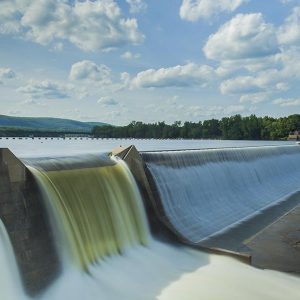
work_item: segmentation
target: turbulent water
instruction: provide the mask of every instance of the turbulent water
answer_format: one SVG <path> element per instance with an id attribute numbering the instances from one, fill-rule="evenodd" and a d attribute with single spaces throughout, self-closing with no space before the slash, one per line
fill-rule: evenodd
<path id="1" fill-rule="evenodd" d="M 35 159 L 26 161 L 40 186 L 51 221 L 52 227 L 57 243 L 57 248 L 62 260 L 62 272 L 52 285 L 35 298 L 41 300 L 63 300 L 67 299 L 78 300 L 95 300 L 99 299 L 110 300 L 175 300 L 222 299 L 226 300 L 241 299 L 281 300 L 287 297 L 291 300 L 300 299 L 299 278 L 277 272 L 259 270 L 231 258 L 205 253 L 182 246 L 169 244 L 159 241 L 149 233 L 147 219 L 143 206 L 142 200 L 133 177 L 124 162 L 101 155 L 89 155 L 64 158 Z M 30 300 L 22 290 L 20 280 L 9 240 L 4 226 L 0 223 L 0 300 Z M 253 161 L 253 157 L 241 157 L 239 163 L 246 165 Z M 185 168 L 193 168 L 192 158 Z M 181 169 L 172 167 L 174 174 Z M 294 156 L 295 154 L 288 153 L 281 155 Z M 260 157 L 267 160 L 267 155 Z M 160 167 L 164 164 L 162 159 Z"/>
<path id="2" fill-rule="evenodd" d="M 300 146 L 286 146 L 284 147 L 260 147 L 188 151 L 152 152 L 142 154 L 158 189 L 164 213 L 177 232 L 190 241 L 196 243 L 221 233 L 262 212 L 267 208 L 285 200 L 291 194 L 300 190 Z"/>
<path id="3" fill-rule="evenodd" d="M 54 214 L 53 219 L 59 224 L 58 228 L 62 229 L 62 239 L 68 241 L 67 247 L 70 251 L 75 263 L 84 270 L 88 270 L 89 266 L 102 260 L 104 257 L 121 253 L 129 247 L 135 245 L 148 243 L 149 234 L 145 215 L 136 185 L 129 170 L 122 160 L 112 160 L 103 156 L 89 155 L 79 158 L 36 160 L 30 163 L 34 166 L 29 168 L 40 184 L 46 196 L 47 206 L 51 206 L 50 213 Z"/>

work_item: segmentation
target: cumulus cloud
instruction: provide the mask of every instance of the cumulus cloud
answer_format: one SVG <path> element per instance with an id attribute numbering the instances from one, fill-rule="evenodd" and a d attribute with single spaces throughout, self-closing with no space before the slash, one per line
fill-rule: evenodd
<path id="1" fill-rule="evenodd" d="M 226 80 L 221 83 L 220 88 L 222 94 L 241 94 L 245 93 L 246 94 L 253 93 L 257 93 L 262 91 L 262 88 L 256 78 L 251 76 L 240 76 L 238 77 Z"/>
<path id="2" fill-rule="evenodd" d="M 22 112 L 19 110 L 9 110 L 9 112 L 8 110 L 6 114 L 10 116 L 11 115 L 20 115 Z"/>
<path id="3" fill-rule="evenodd" d="M 180 17 L 185 20 L 192 21 L 196 21 L 201 18 L 207 19 L 213 16 L 222 12 L 232 12 L 236 10 L 239 6 L 248 1 L 246 0 L 190 0 L 183 0 L 180 9 Z"/>
<path id="4" fill-rule="evenodd" d="M 139 58 L 140 56 L 140 54 L 138 53 L 135 54 L 129 51 L 127 51 L 125 52 L 121 55 L 122 60 L 123 59 L 130 60 Z"/>
<path id="5" fill-rule="evenodd" d="M 230 105 L 226 106 L 220 105 L 211 105 L 213 106 L 205 105 L 196 105 L 185 107 L 184 106 L 185 115 L 189 117 L 195 118 L 199 118 L 204 117 L 204 118 L 213 117 L 217 117 L 226 115 L 230 115 L 244 112 L 246 110 L 245 109 L 244 105 Z"/>
<path id="6" fill-rule="evenodd" d="M 87 60 L 83 60 L 72 65 L 71 68 L 69 76 L 70 81 L 71 80 L 81 80 L 100 83 L 103 84 L 107 84 L 111 83 L 111 71 L 107 66 L 103 65 L 98 65 L 95 63 L 91 61 Z"/>
<path id="7" fill-rule="evenodd" d="M 220 91 L 221 89 L 222 94 L 250 94 L 264 92 L 273 92 L 287 90 L 288 86 L 286 82 L 284 82 L 284 72 L 281 70 L 273 69 L 270 69 L 259 72 L 257 71 L 255 75 L 239 76 L 231 78 L 222 82 L 220 86 Z"/>
<path id="8" fill-rule="evenodd" d="M 31 98 L 38 99 L 61 99 L 69 97 L 68 93 L 67 92 L 67 88 L 60 84 L 56 82 L 53 82 L 46 80 L 38 82 L 32 82 L 28 84 L 17 89 L 17 92 L 30 96 Z"/>
<path id="9" fill-rule="evenodd" d="M 243 112 L 245 109 L 244 105 L 228 105 L 230 106 L 226 106 L 223 110 L 225 114 L 234 114 Z"/>
<path id="10" fill-rule="evenodd" d="M 79 48 L 86 51 L 93 51 L 122 46 L 128 44 L 136 44 L 142 42 L 145 37 L 139 31 L 136 19 L 132 18 L 125 19 L 118 5 L 114 0 L 76 1 L 72 4 L 67 1 L 51 0 L 2 0 L 0 3 L 0 33 L 5 34 L 14 34 L 43 45 L 47 45 L 59 41 L 67 41 Z"/>
<path id="11" fill-rule="evenodd" d="M 288 4 L 294 2 L 295 0 L 280 0 L 280 1 L 282 4 Z M 296 1 L 297 1 L 297 0 Z"/>
<path id="12" fill-rule="evenodd" d="M 8 68 L 0 68 L 0 80 L 5 79 L 11 79 L 16 77 L 16 75 L 14 71 L 12 69 Z"/>
<path id="13" fill-rule="evenodd" d="M 148 88 L 154 87 L 157 88 L 170 87 L 174 86 L 178 87 L 191 86 L 195 85 L 204 86 L 212 79 L 214 72 L 213 68 L 206 65 L 198 65 L 194 63 L 189 63 L 185 65 L 178 65 L 173 67 L 157 69 L 150 69 L 143 71 L 139 73 L 133 78 L 131 82 L 133 87 Z"/>
<path id="14" fill-rule="evenodd" d="M 261 13 L 256 13 L 254 14 L 239 14 L 228 22 L 221 26 L 217 32 L 209 36 L 208 40 L 203 50 L 207 58 L 217 60 L 217 61 L 230 60 L 250 59 L 269 56 L 278 53 L 279 51 L 277 40 L 276 30 L 273 25 L 265 22 Z"/>
<path id="15" fill-rule="evenodd" d="M 278 105 L 282 107 L 295 106 L 300 106 L 300 99 L 289 98 L 289 99 L 278 98 L 273 101 L 273 103 Z"/>
<path id="16" fill-rule="evenodd" d="M 300 42 L 300 7 L 295 7 L 291 15 L 287 17 L 284 23 L 279 29 L 278 35 L 278 39 L 281 44 L 299 44 Z"/>
<path id="17" fill-rule="evenodd" d="M 107 97 L 102 97 L 96 102 L 99 104 L 107 106 L 113 106 L 118 105 L 118 102 L 115 100 L 111 98 Z"/>
<path id="18" fill-rule="evenodd" d="M 290 49 L 284 49 L 281 53 L 277 55 L 274 61 L 274 65 L 262 70 L 251 70 L 251 72 L 246 75 L 233 77 L 223 81 L 220 86 L 220 89 L 223 94 L 243 94 L 246 96 L 240 98 L 241 102 L 246 102 L 248 101 L 254 103 L 260 102 L 261 94 L 268 94 L 284 92 L 293 89 L 293 87 L 297 86 L 300 78 L 300 51 L 296 48 L 292 48 Z M 257 99 L 252 95 L 257 94 Z"/>
<path id="19" fill-rule="evenodd" d="M 254 104 L 266 101 L 267 100 L 269 96 L 267 92 L 260 92 L 262 93 L 245 94 L 240 97 L 240 102 L 243 103 L 249 102 L 250 103 Z"/>
<path id="20" fill-rule="evenodd" d="M 284 50 L 286 51 L 282 52 L 279 58 L 282 65 L 282 67 L 280 70 L 281 73 L 283 78 L 288 79 L 288 78 L 295 79 L 299 79 L 300 77 L 300 53 L 298 49 L 297 49 L 291 48 L 293 49 Z"/>
<path id="21" fill-rule="evenodd" d="M 143 0 L 126 0 L 126 1 L 129 5 L 130 9 L 130 13 L 135 14 L 143 12 L 147 9 L 147 5 L 145 1 Z"/>

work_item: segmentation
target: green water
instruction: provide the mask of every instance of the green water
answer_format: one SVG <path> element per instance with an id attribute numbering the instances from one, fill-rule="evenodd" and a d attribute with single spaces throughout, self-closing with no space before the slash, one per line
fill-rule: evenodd
<path id="1" fill-rule="evenodd" d="M 73 262 L 83 270 L 87 271 L 90 265 L 99 262 L 107 256 L 119 254 L 129 247 L 139 244 L 147 245 L 149 234 L 145 214 L 138 190 L 131 174 L 123 162 L 119 161 L 115 164 L 110 166 L 49 171 L 32 168 L 30 169 L 39 182 L 50 205 L 61 230 L 64 238 L 67 242 Z"/>

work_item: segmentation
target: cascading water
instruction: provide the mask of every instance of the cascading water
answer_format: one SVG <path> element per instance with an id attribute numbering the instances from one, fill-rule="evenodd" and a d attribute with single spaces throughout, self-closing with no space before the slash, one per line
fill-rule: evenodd
<path id="1" fill-rule="evenodd" d="M 300 146 L 286 146 L 284 147 L 262 147 L 200 150 L 192 151 L 148 152 L 143 153 L 143 158 L 152 175 L 161 200 L 159 204 L 162 208 L 163 214 L 180 235 L 191 242 L 198 243 L 221 233 L 262 212 L 267 208 L 287 199 L 289 195 L 300 190 Z"/>
<path id="2" fill-rule="evenodd" d="M 107 256 L 121 253 L 129 247 L 139 244 L 147 245 L 149 236 L 146 218 L 137 187 L 131 174 L 124 162 L 117 159 L 110 159 L 104 156 L 89 155 L 84 157 L 53 159 L 39 161 L 37 160 L 32 161 L 30 169 L 39 183 L 44 193 L 50 212 L 54 214 L 54 221 L 59 224 L 63 240 L 67 240 L 67 247 L 77 265 L 84 270 L 88 270 L 89 265 L 98 262 Z"/>

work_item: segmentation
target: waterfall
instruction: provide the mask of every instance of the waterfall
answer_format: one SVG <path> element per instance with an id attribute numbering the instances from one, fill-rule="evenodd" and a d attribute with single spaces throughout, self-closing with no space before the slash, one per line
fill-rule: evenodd
<path id="1" fill-rule="evenodd" d="M 71 254 L 74 263 L 82 269 L 88 271 L 90 265 L 103 260 L 106 256 L 115 255 L 124 251 L 129 247 L 139 244 L 147 245 L 149 237 L 148 227 L 141 198 L 134 180 L 130 172 L 124 162 L 118 159 L 111 159 L 104 156 L 88 155 L 84 157 L 62 158 L 26 161 L 31 165 L 30 169 L 38 182 L 46 199 L 47 205 L 56 225 L 54 226 L 60 230 L 61 240 L 66 241 L 65 246 Z"/>
<path id="2" fill-rule="evenodd" d="M 284 146 L 282 147 L 263 147 L 215 149 L 184 151 L 144 152 L 143 157 L 151 174 L 158 192 L 160 200 L 158 206 L 162 208 L 160 214 L 167 219 L 181 236 L 193 243 L 198 243 L 238 225 L 242 222 L 262 213 L 268 208 L 286 200 L 288 196 L 300 190 L 300 146 Z"/>

